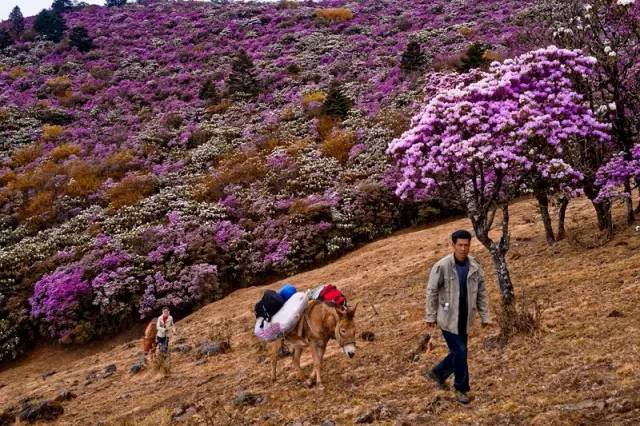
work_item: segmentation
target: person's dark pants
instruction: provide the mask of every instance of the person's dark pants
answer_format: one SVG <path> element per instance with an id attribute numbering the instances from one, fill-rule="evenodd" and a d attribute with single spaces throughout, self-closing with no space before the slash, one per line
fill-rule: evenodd
<path id="1" fill-rule="evenodd" d="M 439 380 L 443 382 L 452 374 L 454 374 L 454 388 L 463 393 L 470 391 L 469 382 L 469 378 L 467 358 L 467 335 L 458 335 L 442 330 L 446 342 L 450 353 L 432 370 Z"/>
<path id="2" fill-rule="evenodd" d="M 164 336 L 166 337 L 156 337 L 156 341 L 159 349 L 162 353 L 166 353 L 168 350 L 168 337 Z"/>

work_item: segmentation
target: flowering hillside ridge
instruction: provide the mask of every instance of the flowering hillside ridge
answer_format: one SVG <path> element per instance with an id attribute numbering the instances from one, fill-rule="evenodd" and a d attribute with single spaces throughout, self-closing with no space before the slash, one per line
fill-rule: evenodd
<path id="1" fill-rule="evenodd" d="M 484 72 L 495 72 L 500 61 L 532 49 L 525 41 L 539 9 L 538 2 L 396 1 L 241 3 L 220 4 L 148 0 L 116 7 L 84 6 L 61 11 L 66 31 L 31 30 L 39 18 L 26 18 L 20 32 L 13 21 L 1 24 L 13 39 L 0 57 L 0 361 L 15 358 L 39 337 L 73 344 L 112 334 L 139 320 L 151 318 L 165 304 L 179 317 L 242 286 L 266 282 L 327 261 L 363 243 L 442 214 L 451 214 L 453 206 L 443 202 L 399 201 L 393 191 L 397 173 L 386 153 L 388 144 L 410 128 L 412 118 L 443 89 L 476 82 Z M 606 199 L 621 195 L 619 185 L 636 171 L 626 156 L 602 169 L 597 185 Z M 546 171 L 553 174 L 562 169 L 556 161 Z"/>

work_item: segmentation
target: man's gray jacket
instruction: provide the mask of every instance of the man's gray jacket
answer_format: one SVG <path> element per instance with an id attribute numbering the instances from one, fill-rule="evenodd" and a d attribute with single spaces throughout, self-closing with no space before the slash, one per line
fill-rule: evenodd
<path id="1" fill-rule="evenodd" d="M 458 334 L 459 302 L 459 293 L 460 287 L 456 271 L 454 255 L 450 254 L 439 261 L 434 265 L 429 276 L 426 292 L 426 322 L 436 322 L 440 328 L 454 334 Z M 467 280 L 467 295 L 468 311 L 466 329 L 468 333 L 477 309 L 483 323 L 489 323 L 488 302 L 485 289 L 484 277 L 479 264 L 473 257 L 469 256 L 469 270 Z"/>

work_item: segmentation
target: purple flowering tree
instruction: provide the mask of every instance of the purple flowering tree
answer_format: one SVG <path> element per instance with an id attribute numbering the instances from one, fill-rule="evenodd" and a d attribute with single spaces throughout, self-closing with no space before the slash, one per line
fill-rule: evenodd
<path id="1" fill-rule="evenodd" d="M 396 194 L 402 198 L 427 199 L 440 199 L 468 214 L 478 239 L 492 254 L 504 307 L 514 309 L 514 292 L 505 256 L 509 248 L 509 203 L 513 198 L 534 186 L 572 190 L 582 176 L 562 159 L 563 142 L 573 138 L 606 139 L 606 127 L 597 121 L 572 88 L 569 73 L 588 74 L 594 61 L 575 51 L 563 50 L 550 46 L 501 63 L 494 63 L 486 77 L 467 86 L 448 90 L 434 97 L 414 120 L 412 129 L 391 143 L 387 151 L 400 171 L 396 184 Z M 489 235 L 499 209 L 502 217 L 500 238 L 496 240 Z"/>

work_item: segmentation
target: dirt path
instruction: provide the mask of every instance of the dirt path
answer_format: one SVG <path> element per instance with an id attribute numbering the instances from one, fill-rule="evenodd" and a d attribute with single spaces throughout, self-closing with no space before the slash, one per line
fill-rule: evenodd
<path id="1" fill-rule="evenodd" d="M 359 330 L 374 332 L 374 342 L 358 341 L 358 353 L 352 361 L 339 352 L 334 342 L 329 345 L 323 376 L 326 390 L 322 393 L 304 387 L 290 375 L 290 360 L 281 360 L 279 381 L 271 385 L 266 352 L 252 335 L 254 319 L 251 310 L 262 288 L 245 288 L 205 307 L 178 323 L 180 335 L 194 349 L 184 354 L 174 353 L 169 378 L 148 370 L 133 376 L 127 369 L 139 358 L 140 343 L 129 335 L 81 349 L 40 348 L 25 359 L 0 373 L 0 407 L 14 404 L 19 398 L 31 395 L 55 396 L 62 389 L 72 390 L 78 397 L 64 404 L 65 411 L 59 424 L 117 424 L 134 419 L 137 423 L 162 424 L 176 409 L 178 413 L 192 405 L 197 413 L 187 418 L 187 423 L 284 425 L 290 423 L 319 424 L 326 420 L 346 425 L 380 405 L 379 423 L 421 424 L 636 424 L 640 416 L 640 235 L 631 228 L 619 231 L 615 239 L 603 247 L 589 249 L 569 240 L 547 248 L 534 204 L 527 199 L 512 206 L 512 247 L 509 258 L 517 295 L 537 298 L 543 305 L 544 334 L 536 338 L 517 338 L 502 350 L 484 344 L 496 330 L 476 330 L 470 339 L 470 369 L 473 400 L 471 407 L 460 408 L 446 391 L 437 391 L 420 373 L 447 352 L 439 335 L 436 347 L 415 363 L 407 359 L 424 330 L 424 282 L 429 266 L 448 252 L 448 236 L 453 230 L 470 225 L 461 218 L 418 230 L 405 231 L 366 246 L 326 266 L 288 278 L 270 287 L 289 281 L 304 289 L 329 281 L 341 288 L 353 302 L 361 302 L 357 312 Z M 572 203 L 568 213 L 569 234 L 586 240 L 593 233 L 593 215 L 589 204 L 583 200 Z M 231 333 L 232 351 L 198 364 L 195 356 L 198 346 L 212 335 Z M 485 268 L 492 309 L 499 307 L 499 296 L 490 259 L 476 241 L 471 248 Z M 265 400 L 253 406 L 232 404 L 235 396 L 242 391 L 260 394 Z M 87 374 L 115 362 L 117 369 L 113 375 L 86 382 Z M 52 376 L 41 378 L 47 371 L 56 371 Z M 303 356 L 303 365 L 309 365 L 309 356 Z"/>

